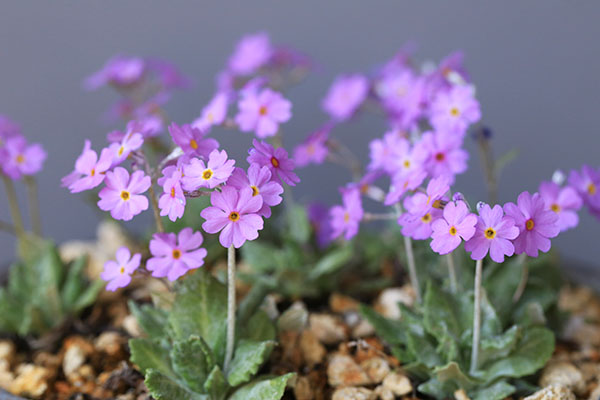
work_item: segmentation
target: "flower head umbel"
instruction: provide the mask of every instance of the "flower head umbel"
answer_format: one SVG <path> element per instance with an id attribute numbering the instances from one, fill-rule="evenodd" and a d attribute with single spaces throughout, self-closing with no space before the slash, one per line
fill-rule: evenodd
<path id="1" fill-rule="evenodd" d="M 480 120 L 481 114 L 479 103 L 474 96 L 474 87 L 467 85 L 457 85 L 446 91 L 441 91 L 432 102 L 430 109 L 430 119 L 431 123 L 436 130 L 448 132 L 454 134 L 463 135 L 466 131 L 469 125 Z"/>
<path id="2" fill-rule="evenodd" d="M 343 205 L 339 205 L 332 207 L 329 214 L 330 216 L 330 224 L 332 232 L 331 237 L 336 238 L 343 235 L 346 240 L 349 240 L 358 233 L 359 226 L 364 214 L 362 206 L 362 201 L 360 195 L 360 190 L 356 187 L 342 189 L 342 197 Z"/>
<path id="3" fill-rule="evenodd" d="M 557 184 L 553 182 L 542 182 L 539 188 L 539 192 L 546 205 L 546 208 L 554 212 L 558 215 L 558 219 L 557 223 L 561 232 L 577 226 L 579 219 L 577 212 L 583 205 L 583 201 L 575 189 L 569 186 L 561 187 Z"/>
<path id="4" fill-rule="evenodd" d="M 157 277 L 166 277 L 171 281 L 175 281 L 190 270 L 201 267 L 207 254 L 207 250 L 201 247 L 203 238 L 200 232 L 195 232 L 188 227 L 181 230 L 177 235 L 174 233 L 158 233 L 154 234 L 150 242 L 149 246 L 152 257 L 146 262 L 146 268 L 152 272 L 152 276 Z"/>
<path id="5" fill-rule="evenodd" d="M 268 167 L 255 164 L 251 164 L 247 173 L 241 168 L 236 168 L 231 176 L 227 181 L 227 185 L 234 187 L 239 190 L 246 188 L 251 188 L 253 196 L 261 196 L 263 200 L 262 208 L 256 213 L 268 219 L 271 215 L 271 210 L 270 208 L 281 203 L 282 199 L 281 195 L 284 189 L 278 182 L 271 180 L 272 176 L 271 172 Z"/>
<path id="6" fill-rule="evenodd" d="M 250 75 L 269 61 L 273 53 L 273 49 L 269 37 L 266 33 L 261 32 L 256 34 L 244 36 L 238 43 L 234 51 L 229 60 L 228 65 L 229 71 L 235 75 Z"/>
<path id="7" fill-rule="evenodd" d="M 6 140 L 6 144 L 3 148 L 2 165 L 1 165 L 3 173 L 14 180 L 18 180 L 24 175 L 32 175 L 40 171 L 47 156 L 47 154 L 41 145 L 36 143 L 32 144 L 28 144 L 24 137 L 17 135 Z"/>
<path id="8" fill-rule="evenodd" d="M 256 163 L 262 166 L 267 166 L 271 171 L 273 178 L 277 177 L 277 178 L 291 186 L 295 186 L 300 180 L 298 176 L 293 172 L 295 166 L 294 161 L 288 158 L 288 154 L 286 150 L 282 148 L 275 149 L 268 143 L 254 139 L 253 144 L 254 148 L 249 149 L 249 155 L 247 158 L 248 164 Z"/>
<path id="9" fill-rule="evenodd" d="M 206 208 L 201 212 L 201 216 L 206 220 L 202 226 L 205 231 L 209 233 L 214 233 L 221 232 L 219 238 L 221 245 L 227 248 L 232 245 L 236 248 L 242 247 L 246 240 L 255 240 L 258 236 L 258 230 L 263 229 L 263 219 L 257 214 L 262 207 L 263 201 L 261 195 L 253 196 L 253 190 L 247 187 L 239 190 L 230 186 L 224 186 L 221 192 L 215 191 L 211 192 L 211 207 Z"/>
<path id="10" fill-rule="evenodd" d="M 294 159 L 296 166 L 303 167 L 312 163 L 317 164 L 322 164 L 329 153 L 329 149 L 327 145 L 328 136 L 332 126 L 330 124 L 326 124 L 325 126 L 311 134 L 306 140 L 294 149 Z"/>
<path id="11" fill-rule="evenodd" d="M 464 201 L 450 202 L 445 205 L 443 212 L 443 217 L 438 219 L 432 223 L 432 237 L 431 248 L 439 254 L 448 254 L 458 247 L 461 243 L 461 239 L 467 241 L 474 235 L 477 218 L 474 214 L 470 213 Z"/>
<path id="12" fill-rule="evenodd" d="M 211 189 L 227 181 L 234 169 L 235 160 L 229 159 L 225 150 L 213 150 L 210 154 L 207 163 L 197 158 L 190 159 L 190 163 L 184 166 L 184 176 L 182 180 L 184 188 L 188 191 L 193 191 L 202 187 Z"/>
<path id="13" fill-rule="evenodd" d="M 550 238 L 556 237 L 560 231 L 558 224 L 558 215 L 554 212 L 547 209 L 544 201 L 538 192 L 532 195 L 528 192 L 522 192 L 517 199 L 517 204 L 511 203 L 504 204 L 504 210 L 506 214 L 514 219 L 515 225 L 519 228 L 520 232 L 519 236 L 514 240 L 515 254 L 525 253 L 531 257 L 538 257 L 538 251 L 547 252 L 551 246 Z"/>
<path id="14" fill-rule="evenodd" d="M 369 83 L 366 77 L 359 75 L 347 75 L 338 77 L 333 83 L 322 102 L 322 109 L 326 112 L 335 120 L 342 121 L 350 118 L 366 98 L 369 88 Z"/>
<path id="15" fill-rule="evenodd" d="M 258 138 L 263 138 L 274 136 L 279 131 L 279 124 L 286 122 L 291 118 L 291 110 L 292 104 L 279 93 L 267 88 L 260 90 L 248 90 L 243 93 L 238 105 L 239 111 L 235 119 L 241 131 L 246 132 L 254 131 Z"/>
<path id="16" fill-rule="evenodd" d="M 489 253 L 492 260 L 501 264 L 504 260 L 505 256 L 512 256 L 514 253 L 514 246 L 512 241 L 519 236 L 519 228 L 515 226 L 515 222 L 513 218 L 505 215 L 501 205 L 496 205 L 492 208 L 487 204 L 483 204 L 479 210 L 479 216 L 475 229 L 475 233 L 472 238 L 465 243 L 465 250 L 471 253 L 471 258 L 475 260 L 481 260 Z"/>
<path id="17" fill-rule="evenodd" d="M 106 185 L 99 193 L 100 200 L 98 202 L 99 208 L 104 211 L 110 211 L 112 217 L 118 220 L 131 220 L 132 218 L 148 208 L 148 199 L 141 194 L 147 191 L 151 185 L 151 181 L 150 177 L 145 175 L 143 171 L 135 171 L 131 176 L 127 170 L 121 167 L 118 167 L 113 170 L 106 173 L 105 183 Z"/>
<path id="18" fill-rule="evenodd" d="M 205 133 L 201 130 L 190 125 L 184 125 L 180 126 L 174 123 L 169 126 L 169 132 L 174 142 L 179 146 L 180 146 L 184 153 L 188 155 L 193 155 L 208 158 L 210 153 L 219 147 L 219 143 L 215 139 L 209 138 L 205 138 Z"/>
<path id="19" fill-rule="evenodd" d="M 126 287 L 131 281 L 131 276 L 140 265 L 141 258 L 141 254 L 137 253 L 131 256 L 130 250 L 126 247 L 120 247 L 116 253 L 116 261 L 111 260 L 106 262 L 104 266 L 104 269 L 100 276 L 102 279 L 108 282 L 106 289 L 110 291 L 115 291 L 119 288 Z"/>
<path id="20" fill-rule="evenodd" d="M 91 149 L 91 142 L 86 139 L 81 155 L 77 158 L 74 171 L 62 179 L 62 185 L 67 186 L 71 193 L 76 193 L 94 188 L 98 186 L 104 181 L 106 173 L 111 166 L 113 161 L 113 151 L 107 148 L 103 149 L 99 159 L 96 152 Z"/>

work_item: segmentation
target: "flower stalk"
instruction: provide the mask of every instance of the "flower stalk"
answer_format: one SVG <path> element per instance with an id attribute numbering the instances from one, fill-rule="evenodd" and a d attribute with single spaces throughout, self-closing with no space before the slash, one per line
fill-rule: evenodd
<path id="1" fill-rule="evenodd" d="M 412 239 L 408 236 L 403 236 L 404 241 L 404 245 L 406 253 L 410 281 L 415 291 L 416 299 L 419 304 L 422 300 L 420 287 L 417 273 L 412 245 Z"/>
<path id="2" fill-rule="evenodd" d="M 482 268 L 483 260 L 481 259 L 476 261 L 476 267 L 474 289 L 474 304 L 473 327 L 473 337 L 471 359 L 470 372 L 472 374 L 477 371 L 478 365 L 478 359 L 480 336 L 481 320 L 481 295 L 482 273 Z"/>
<path id="3" fill-rule="evenodd" d="M 235 248 L 232 244 L 228 249 L 227 258 L 227 286 L 228 294 L 227 301 L 228 307 L 227 314 L 226 351 L 224 363 L 224 371 L 227 371 L 233 356 L 235 337 L 236 311 L 236 299 L 235 276 Z"/>
<path id="4" fill-rule="evenodd" d="M 33 176 L 25 176 L 25 183 L 27 187 L 28 198 L 29 206 L 29 211 L 33 230 L 34 234 L 41 238 L 42 234 L 42 227 L 40 211 L 37 182 Z"/>
<path id="5" fill-rule="evenodd" d="M 457 290 L 457 281 L 456 270 L 454 260 L 452 254 L 453 253 L 450 253 L 446 255 L 446 256 L 448 267 L 448 271 L 449 275 L 451 292 L 456 294 Z"/>
<path id="6" fill-rule="evenodd" d="M 12 180 L 8 177 L 2 174 L 0 174 L 4 183 L 6 194 L 8 199 L 11 217 L 13 222 L 14 230 L 16 234 L 19 241 L 23 242 L 25 238 L 25 231 L 21 211 L 20 211 L 17 197 L 15 188 Z"/>

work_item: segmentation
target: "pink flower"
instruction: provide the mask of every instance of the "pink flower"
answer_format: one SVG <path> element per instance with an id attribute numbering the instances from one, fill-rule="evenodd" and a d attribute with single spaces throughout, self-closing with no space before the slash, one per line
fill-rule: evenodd
<path id="1" fill-rule="evenodd" d="M 432 223 L 432 241 L 430 245 L 433 250 L 440 254 L 448 254 L 458 247 L 461 243 L 461 239 L 467 241 L 474 235 L 477 218 L 474 214 L 470 213 L 464 201 L 460 201 L 456 203 L 450 202 L 445 205 L 443 212 L 443 217 L 438 219 Z"/>
<path id="2" fill-rule="evenodd" d="M 189 270 L 201 267 L 207 254 L 207 250 L 200 247 L 203 241 L 202 236 L 200 232 L 195 232 L 188 227 L 181 230 L 177 236 L 173 233 L 158 233 L 154 234 L 149 245 L 150 251 L 153 257 L 148 260 L 145 267 L 152 272 L 152 276 L 157 277 L 167 277 L 170 281 L 174 281 L 188 272 Z"/>
<path id="3" fill-rule="evenodd" d="M 292 104 L 279 93 L 267 88 L 260 91 L 249 90 L 244 92 L 238 104 L 239 111 L 235 119 L 241 131 L 246 132 L 254 131 L 259 138 L 264 138 L 273 136 L 278 132 L 279 124 L 286 122 L 291 118 L 291 110 Z"/>
<path id="4" fill-rule="evenodd" d="M 105 183 L 106 185 L 99 193 L 100 199 L 97 204 L 102 211 L 110 211 L 112 217 L 118 220 L 131 220 L 132 218 L 148 208 L 148 199 L 141 194 L 148 190 L 151 185 L 151 181 L 150 177 L 145 175 L 143 171 L 136 171 L 130 176 L 127 170 L 121 167 L 118 167 L 113 170 L 106 173 Z"/>
<path id="5" fill-rule="evenodd" d="M 525 253 L 531 257 L 538 257 L 538 251 L 547 252 L 551 246 L 550 238 L 556 237 L 560 231 L 557 223 L 559 218 L 555 212 L 547 210 L 544 201 L 538 192 L 532 195 L 528 192 L 523 192 L 519 195 L 516 206 L 514 203 L 508 203 L 504 205 L 504 210 L 506 214 L 514 219 L 515 225 L 519 228 L 520 232 L 519 236 L 514 240 L 515 254 Z"/>
<path id="6" fill-rule="evenodd" d="M 348 241 L 358 233 L 359 226 L 364 214 L 360 194 L 360 190 L 356 187 L 351 188 L 344 188 L 342 191 L 342 195 L 343 205 L 339 205 L 332 207 L 329 213 L 330 219 L 330 226 L 332 231 L 331 238 L 334 239 L 342 235 Z"/>
<path id="7" fill-rule="evenodd" d="M 197 128 L 201 130 L 205 130 L 214 125 L 219 125 L 223 123 L 227 115 L 227 110 L 229 101 L 228 96 L 225 92 L 217 92 L 206 107 L 202 111 L 201 116 L 192 123 L 192 127 Z"/>
<path id="8" fill-rule="evenodd" d="M 135 151 L 141 148 L 144 142 L 144 138 L 142 134 L 137 131 L 138 125 L 128 124 L 128 130 L 119 143 L 112 143 L 109 147 L 113 154 L 113 160 L 112 165 L 113 167 L 120 164 L 128 157 L 131 152 Z"/>
<path id="9" fill-rule="evenodd" d="M 270 42 L 269 36 L 265 33 L 261 32 L 256 34 L 244 36 L 238 43 L 228 62 L 228 67 L 229 71 L 236 75 L 250 75 L 269 61 L 273 53 L 273 48 Z"/>
<path id="10" fill-rule="evenodd" d="M 261 195 L 263 202 L 262 208 L 256 213 L 259 215 L 268 219 L 271 215 L 271 209 L 269 208 L 281 203 L 282 199 L 281 195 L 284 190 L 280 184 L 271 180 L 271 173 L 267 166 L 262 167 L 257 164 L 251 164 L 247 174 L 242 168 L 236 168 L 226 184 L 240 190 L 248 187 L 252 189 L 253 196 Z"/>
<path id="11" fill-rule="evenodd" d="M 444 177 L 431 179 L 427 186 L 426 193 L 418 192 L 411 197 L 407 197 L 404 204 L 406 209 L 412 214 L 419 216 L 423 216 L 432 210 L 432 208 L 442 208 L 439 204 L 443 197 L 450 189 L 448 182 Z"/>
<path id="12" fill-rule="evenodd" d="M 416 145 L 426 156 L 424 163 L 425 169 L 430 173 L 432 177 L 446 177 L 450 184 L 454 183 L 455 175 L 462 173 L 467 170 L 468 153 L 462 149 L 462 137 L 443 132 L 425 132 L 421 139 Z"/>
<path id="13" fill-rule="evenodd" d="M 95 90 L 102 86 L 109 84 L 119 87 L 127 87 L 139 83 L 143 76 L 145 71 L 146 65 L 143 59 L 134 57 L 117 56 L 110 59 L 101 70 L 96 73 L 85 80 L 84 85 L 87 90 Z"/>
<path id="14" fill-rule="evenodd" d="M 181 172 L 179 171 L 162 181 L 163 194 L 160 196 L 158 204 L 161 211 L 160 216 L 168 216 L 171 221 L 174 221 L 183 216 L 186 204 L 186 199 L 181 186 Z"/>
<path id="15" fill-rule="evenodd" d="M 403 195 L 409 191 L 412 191 L 418 188 L 423 182 L 427 176 L 427 173 L 421 169 L 416 169 L 407 173 L 398 173 L 393 176 L 389 190 L 384 201 L 384 205 L 392 205 L 400 201 Z"/>
<path id="16" fill-rule="evenodd" d="M 268 143 L 254 139 L 253 144 L 254 148 L 249 150 L 249 156 L 246 158 L 249 164 L 257 163 L 261 166 L 267 166 L 271 171 L 273 178 L 277 177 L 277 178 L 291 186 L 295 186 L 300 180 L 293 170 L 295 166 L 294 162 L 288 158 L 288 154 L 286 150 L 282 148 L 275 149 Z"/>
<path id="17" fill-rule="evenodd" d="M 568 181 L 569 185 L 576 189 L 586 204 L 590 207 L 596 209 L 600 208 L 600 170 L 595 169 L 588 165 L 584 165 L 580 171 L 575 170 L 571 171 Z"/>
<path id="18" fill-rule="evenodd" d="M 67 186 L 72 193 L 76 193 L 94 188 L 98 186 L 104 181 L 106 173 L 111 166 L 113 158 L 113 151 L 107 148 L 103 149 L 99 160 L 97 153 L 91 149 L 91 142 L 86 139 L 81 155 L 77 158 L 74 171 L 62 179 L 62 185 Z"/>
<path id="19" fill-rule="evenodd" d="M 542 182 L 539 188 L 539 192 L 545 203 L 546 208 L 554 212 L 558 215 L 558 219 L 557 223 L 561 232 L 577 226 L 579 221 L 577 211 L 582 207 L 583 203 L 582 199 L 574 188 L 567 186 L 562 188 L 557 184 L 553 182 Z"/>
<path id="20" fill-rule="evenodd" d="M 317 243 L 320 248 L 324 248 L 331 243 L 333 234 L 329 219 L 329 209 L 318 203 L 313 203 L 308 206 L 307 211 L 308 217 L 315 233 Z"/>
<path id="21" fill-rule="evenodd" d="M 322 109 L 330 115 L 334 120 L 342 121 L 350 118 L 366 98 L 369 88 L 369 83 L 366 77 L 359 75 L 344 75 L 339 77 L 334 81 L 322 102 Z"/>
<path id="22" fill-rule="evenodd" d="M 184 165 L 184 172 L 182 180 L 183 186 L 187 191 L 193 191 L 203 187 L 212 189 L 225 182 L 231 175 L 234 169 L 235 160 L 229 159 L 225 150 L 213 150 L 210 154 L 207 163 L 197 158 L 192 158 L 187 165 Z"/>
<path id="23" fill-rule="evenodd" d="M 105 288 L 110 291 L 115 291 L 119 288 L 126 287 L 131 281 L 131 276 L 140 265 L 141 255 L 137 253 L 131 256 L 130 250 L 126 247 L 120 247 L 116 253 L 116 262 L 112 260 L 105 262 L 104 269 L 100 276 L 104 280 L 109 282 Z"/>
<path id="24" fill-rule="evenodd" d="M 371 171 L 380 169 L 391 175 L 395 173 L 400 168 L 404 170 L 415 166 L 412 161 L 411 152 L 411 147 L 410 143 L 401 131 L 393 130 L 385 133 L 382 139 L 374 139 L 369 143 L 370 155 L 370 162 L 367 169 Z"/>
<path id="25" fill-rule="evenodd" d="M 519 236 L 519 229 L 515 224 L 514 219 L 504 215 L 504 211 L 500 205 L 496 205 L 491 209 L 489 205 L 485 204 L 479 210 L 479 216 L 475 229 L 475 233 L 472 238 L 465 243 L 465 250 L 471 253 L 472 260 L 479 260 L 484 258 L 489 253 L 492 260 L 498 263 L 502 263 L 505 257 L 514 255 L 514 246 L 512 241 Z"/>
<path id="26" fill-rule="evenodd" d="M 329 153 L 329 149 L 327 145 L 327 142 L 331 128 L 332 128 L 331 124 L 327 124 L 313 133 L 301 144 L 294 149 L 294 159 L 296 166 L 303 167 L 312 163 L 317 164 L 322 164 Z"/>
<path id="27" fill-rule="evenodd" d="M 215 139 L 209 138 L 204 138 L 205 133 L 199 129 L 188 125 L 182 125 L 181 127 L 174 123 L 169 126 L 169 132 L 175 144 L 177 144 L 183 151 L 186 155 L 194 155 L 206 158 L 208 157 L 210 153 L 219 147 L 219 143 Z"/>
<path id="28" fill-rule="evenodd" d="M 16 135 L 7 139 L 3 151 L 4 155 L 2 157 L 3 161 L 1 166 L 4 173 L 13 180 L 18 180 L 24 175 L 32 175 L 40 171 L 47 156 L 42 146 L 36 143 L 32 144 L 28 144 L 23 136 Z"/>
<path id="29" fill-rule="evenodd" d="M 201 212 L 201 216 L 206 220 L 202 226 L 205 231 L 209 233 L 216 233 L 221 231 L 219 238 L 220 243 L 227 248 L 232 245 L 236 248 L 242 247 L 246 240 L 255 240 L 258 236 L 258 230 L 263 229 L 263 219 L 257 214 L 262 207 L 263 200 L 261 196 L 253 196 L 253 192 L 251 188 L 243 188 L 239 191 L 233 187 L 229 186 L 224 186 L 221 192 L 215 191 L 211 193 L 211 202 L 212 206 L 205 209 Z"/>
<path id="30" fill-rule="evenodd" d="M 401 233 L 404 235 L 416 240 L 424 240 L 429 238 L 432 233 L 432 223 L 442 217 L 442 210 L 437 208 L 431 208 L 426 214 L 422 215 L 414 214 L 409 211 L 402 214 L 398 219 L 398 223 L 402 228 Z"/>
<path id="31" fill-rule="evenodd" d="M 377 93 L 380 97 L 391 118 L 398 124 L 405 129 L 409 129 L 413 127 L 418 119 L 423 113 L 424 85 L 423 77 L 417 76 L 410 69 L 405 67 L 401 71 L 388 74 L 377 84 Z"/>
<path id="32" fill-rule="evenodd" d="M 478 121 L 482 118 L 479 104 L 474 95 L 474 88 L 469 85 L 457 85 L 446 91 L 439 92 L 433 101 L 430 108 L 430 120 L 432 125 L 436 130 L 448 132 L 454 134 L 463 135 L 466 131 L 469 125 Z"/>

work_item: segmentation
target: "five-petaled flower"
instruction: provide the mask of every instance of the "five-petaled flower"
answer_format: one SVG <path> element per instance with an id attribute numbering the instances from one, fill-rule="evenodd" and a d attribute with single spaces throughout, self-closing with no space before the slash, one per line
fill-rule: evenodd
<path id="1" fill-rule="evenodd" d="M 432 223 L 432 237 L 431 248 L 439 254 L 448 254 L 458 247 L 461 243 L 461 239 L 467 241 L 474 235 L 477 218 L 474 214 L 470 213 L 465 202 L 460 201 L 456 202 L 450 202 L 445 205 L 442 217 Z"/>
<path id="2" fill-rule="evenodd" d="M 137 253 L 132 256 L 129 249 L 126 247 L 120 247 L 116 253 L 116 261 L 111 260 L 106 262 L 104 266 L 104 269 L 100 276 L 104 280 L 108 282 L 106 289 L 110 291 L 115 291 L 119 288 L 127 286 L 131 281 L 131 276 L 140 265 L 141 258 L 141 254 Z"/>
<path id="3" fill-rule="evenodd" d="M 212 189 L 225 182 L 231 175 L 234 169 L 235 160 L 229 159 L 225 150 L 213 150 L 210 154 L 207 163 L 197 158 L 191 159 L 189 163 L 184 166 L 183 170 L 184 172 L 182 180 L 184 189 L 188 191 L 193 191 L 202 188 L 207 188 Z"/>
<path id="4" fill-rule="evenodd" d="M 102 211 L 110 211 L 112 217 L 118 220 L 131 220 L 132 218 L 148 208 L 148 199 L 142 193 L 146 192 L 151 186 L 151 181 L 150 177 L 145 175 L 143 171 L 135 171 L 130 175 L 128 171 L 122 167 L 118 167 L 113 170 L 106 173 L 105 183 L 106 185 L 99 193 L 100 199 L 97 204 Z"/>
<path id="5" fill-rule="evenodd" d="M 472 238 L 465 243 L 465 250 L 471 253 L 471 258 L 475 260 L 483 259 L 488 253 L 493 261 L 500 263 L 504 261 L 505 256 L 512 256 L 515 250 L 512 241 L 519 236 L 519 228 L 515 226 L 515 222 L 513 218 L 504 215 L 504 211 L 500 205 L 496 205 L 492 208 L 487 204 L 483 204 L 479 210 L 479 216 L 475 229 L 475 233 Z"/>
<path id="6" fill-rule="evenodd" d="M 177 235 L 174 233 L 156 233 L 151 240 L 149 246 L 152 257 L 146 262 L 146 268 L 152 272 L 152 276 L 157 277 L 167 277 L 170 281 L 174 281 L 192 269 L 198 268 L 202 266 L 207 253 L 206 249 L 200 247 L 203 241 L 203 238 L 200 232 L 195 232 L 188 227 L 181 230 Z"/>

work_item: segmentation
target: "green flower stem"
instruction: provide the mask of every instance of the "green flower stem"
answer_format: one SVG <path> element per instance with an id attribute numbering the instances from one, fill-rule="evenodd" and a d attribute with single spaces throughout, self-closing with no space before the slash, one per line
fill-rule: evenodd
<path id="1" fill-rule="evenodd" d="M 164 232 L 164 227 L 161 216 L 160 217 L 160 212 L 154 189 L 152 185 L 151 185 L 149 189 L 149 193 L 150 201 L 153 211 L 155 221 L 157 230 L 159 232 Z"/>
<path id="2" fill-rule="evenodd" d="M 473 337 L 471 358 L 470 373 L 473 374 L 478 369 L 478 358 L 480 337 L 481 317 L 481 300 L 482 268 L 483 260 L 476 260 L 476 267 L 474 289 L 474 293 L 475 297 L 474 302 L 473 331 Z"/>
<path id="3" fill-rule="evenodd" d="M 457 283 L 456 270 L 454 260 L 452 254 L 453 253 L 450 253 L 446 255 L 448 266 L 448 268 L 450 283 L 451 292 L 456 294 L 457 290 Z"/>
<path id="4" fill-rule="evenodd" d="M 27 187 L 28 198 L 29 206 L 29 211 L 34 234 L 41 238 L 42 235 L 42 228 L 40 208 L 39 206 L 38 187 L 35 178 L 32 176 L 25 176 L 25 183 Z"/>
<path id="5" fill-rule="evenodd" d="M 418 303 L 421 303 L 421 292 L 417 273 L 416 268 L 412 245 L 412 239 L 408 236 L 403 236 L 405 249 L 406 253 L 410 281 L 412 286 L 415 291 L 416 299 Z"/>
<path id="6" fill-rule="evenodd" d="M 17 197 L 14 185 L 11 179 L 4 175 L 0 174 L 4 183 L 9 204 L 10 211 L 13 222 L 15 232 L 19 241 L 23 242 L 25 239 L 25 231 L 22 216 L 20 211 Z"/>
<path id="7" fill-rule="evenodd" d="M 512 299 L 513 303 L 517 303 L 523 294 L 526 288 L 528 280 L 529 272 L 528 267 L 526 263 L 527 256 L 524 252 L 518 256 L 517 263 L 519 266 L 520 264 L 522 268 L 521 279 L 516 289 Z"/>
<path id="8" fill-rule="evenodd" d="M 224 371 L 227 371 L 233 356 L 235 337 L 236 301 L 235 272 L 235 249 L 233 245 L 228 248 L 227 269 L 228 273 L 227 284 L 228 297 L 227 326 L 227 332 L 226 351 L 224 363 Z"/>

